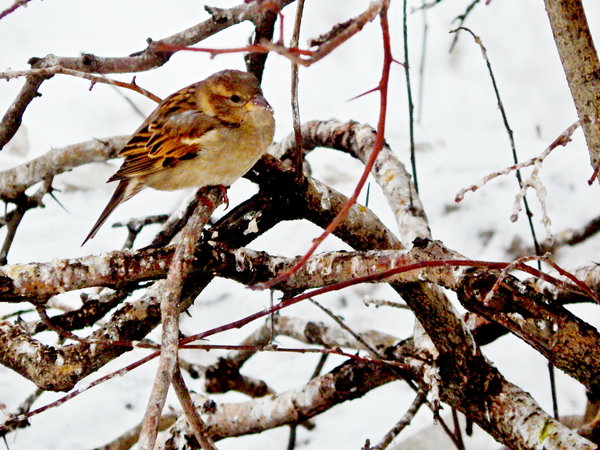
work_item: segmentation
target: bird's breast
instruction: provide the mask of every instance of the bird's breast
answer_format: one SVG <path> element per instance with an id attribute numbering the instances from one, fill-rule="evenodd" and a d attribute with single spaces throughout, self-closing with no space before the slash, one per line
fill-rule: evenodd
<path id="1" fill-rule="evenodd" d="M 175 190 L 185 188 L 218 185 L 229 186 L 249 171 L 266 150 L 272 141 L 274 130 L 274 123 L 271 114 L 270 117 L 259 117 L 261 123 L 248 123 L 236 128 L 221 129 L 218 133 L 211 133 L 210 139 L 198 139 L 202 144 L 194 158 L 180 161 L 173 167 L 169 167 L 148 176 L 145 183 L 156 190 Z M 196 145 L 195 138 L 186 138 L 185 145 Z"/>

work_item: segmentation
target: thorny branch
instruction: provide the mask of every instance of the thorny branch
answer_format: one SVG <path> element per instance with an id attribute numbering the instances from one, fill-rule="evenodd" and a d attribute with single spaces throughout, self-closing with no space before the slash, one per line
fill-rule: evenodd
<path id="1" fill-rule="evenodd" d="M 447 271 L 427 270 L 427 259 L 442 261 L 440 268 L 444 268 L 451 258 L 463 258 L 439 245 L 416 245 L 408 252 L 390 237 L 383 238 L 386 234 L 391 235 L 365 207 L 355 205 L 336 234 L 359 248 L 371 248 L 374 237 L 382 233 L 380 248 L 387 249 L 387 254 L 381 250 L 372 251 L 370 260 L 365 260 L 360 263 L 352 262 L 353 253 L 316 255 L 295 277 L 288 279 L 285 289 L 295 290 L 327 285 L 336 282 L 342 281 L 341 276 L 352 282 L 358 277 L 374 274 L 381 281 L 385 269 L 410 264 L 410 260 L 423 264 L 420 271 L 405 274 L 409 278 L 389 278 L 395 287 L 405 283 L 410 286 L 423 281 L 428 281 L 452 288 L 464 293 L 465 304 L 485 315 L 491 313 L 490 306 L 496 311 L 491 317 L 538 346 L 542 352 L 556 359 L 560 359 L 554 336 L 552 345 L 545 350 L 536 342 L 545 338 L 539 335 L 540 329 L 532 322 L 515 320 L 517 316 L 510 309 L 505 318 L 512 318 L 508 323 L 504 318 L 503 305 L 512 304 L 512 308 L 520 304 L 523 309 L 523 317 L 535 316 L 548 306 L 544 303 L 527 305 L 528 299 L 534 299 L 536 294 L 523 295 L 523 287 L 513 280 L 505 280 L 492 305 L 483 305 L 477 306 L 476 299 L 483 288 L 484 267 L 488 267 L 489 263 L 482 266 L 482 272 L 470 272 L 457 267 L 448 266 Z M 89 338 L 89 342 L 98 342 L 94 352 L 83 359 L 88 362 L 62 381 L 57 377 L 57 373 L 48 372 L 48 359 L 43 357 L 45 349 L 26 335 L 25 328 L 3 327 L 6 339 L 0 340 L 11 345 L 3 351 L 3 362 L 48 388 L 51 378 L 53 388 L 65 389 L 65 381 L 70 385 L 80 377 L 92 372 L 106 362 L 132 346 L 126 342 L 140 339 L 159 320 L 157 295 L 149 292 L 139 301 L 118 311 L 103 328 Z M 17 295 L 19 289 L 24 298 L 32 299 L 36 294 L 43 302 L 52 291 L 41 292 L 44 283 L 37 284 L 34 291 L 29 290 L 27 278 L 17 281 L 22 274 L 37 274 L 34 279 L 41 282 L 46 274 L 51 275 L 45 283 L 51 290 L 53 285 L 68 289 L 68 280 L 78 281 L 71 288 L 82 288 L 81 280 L 89 280 L 88 285 L 104 285 L 112 279 L 113 287 L 119 287 L 119 282 L 114 277 L 116 273 L 124 274 L 123 283 L 137 273 L 144 279 L 154 279 L 164 277 L 171 262 L 172 248 L 117 251 L 103 256 L 82 258 L 78 263 L 53 261 L 53 269 L 31 266 L 4 268 L 4 278 L 5 294 Z M 332 190 L 324 190 L 324 186 L 317 188 L 316 180 L 307 177 L 303 192 L 298 195 L 291 195 L 290 188 L 298 189 L 294 174 L 275 164 L 267 157 L 252 175 L 257 181 L 276 180 L 279 187 L 290 186 L 279 193 L 280 198 L 273 197 L 274 193 L 269 193 L 270 203 L 262 203 L 260 193 L 253 199 L 239 207 L 213 226 L 214 230 L 208 232 L 208 236 L 218 236 L 228 242 L 228 246 L 242 244 L 255 236 L 242 234 L 243 240 L 233 239 L 234 230 L 245 231 L 248 223 L 258 218 L 252 211 L 260 211 L 260 220 L 254 224 L 258 233 L 264 232 L 277 221 L 264 220 L 281 209 L 283 198 L 285 206 L 296 201 L 296 206 L 282 208 L 288 213 L 283 217 L 290 218 L 289 211 L 297 211 L 309 217 L 320 217 L 319 225 L 326 226 L 329 220 L 323 213 L 333 214 L 346 200 L 340 199 L 334 203 L 335 195 Z M 216 274 L 220 276 L 234 276 L 243 283 L 251 284 L 261 280 L 258 275 L 267 279 L 282 268 L 286 258 L 275 258 L 251 250 L 228 250 L 208 241 L 199 250 L 194 270 L 203 269 L 205 274 L 197 273 L 198 280 L 191 283 L 198 286 L 189 291 L 190 287 L 183 290 L 190 293 L 185 298 L 194 298 L 198 289 L 205 285 L 206 281 Z M 358 124 L 343 124 L 332 122 L 312 122 L 303 126 L 303 135 L 308 137 L 307 142 L 319 147 L 330 142 L 338 142 L 337 147 L 353 147 L 354 154 L 360 154 L 360 144 L 368 146 L 368 139 L 372 139 L 373 131 L 368 132 Z M 594 389 L 593 373 L 598 364 L 587 352 L 577 356 L 577 368 L 563 363 L 572 358 L 571 354 L 575 349 L 568 345 L 564 349 L 564 362 L 557 361 L 557 366 L 562 367 L 590 388 Z M 583 339 L 595 339 L 588 346 L 597 346 L 598 337 L 588 328 L 565 311 L 556 308 L 544 312 L 545 320 L 570 323 L 569 328 L 562 325 L 558 328 L 573 333 L 573 324 L 581 328 L 581 337 L 566 333 L 563 342 L 579 342 Z M 65 362 L 79 360 L 90 350 L 82 347 L 73 346 L 61 350 L 61 358 Z M 393 167 L 391 154 L 383 152 L 376 162 L 374 172 L 376 179 L 380 176 L 377 172 Z M 24 342 L 37 347 L 39 352 L 26 358 L 19 350 Z M 35 373 L 35 367 L 26 361 L 46 361 L 44 376 Z M 449 392 L 442 396 L 464 411 L 465 406 Z M 88 273 L 78 276 L 73 273 L 67 276 L 65 270 L 80 269 L 85 270 L 86 265 L 90 267 Z M 105 340 L 111 334 L 115 341 L 124 342 L 120 347 L 115 347 Z M 136 330 L 136 334 L 128 336 L 122 332 L 126 329 Z M 491 288 L 495 278 L 491 274 L 487 285 Z M 92 274 L 106 278 L 103 283 L 100 278 L 93 279 Z M 476 262 L 463 260 L 465 265 L 472 265 Z M 369 257 L 369 253 L 355 256 L 359 258 Z M 481 284 L 473 290 L 473 280 Z M 347 269 L 341 269 L 343 262 L 347 260 Z M 360 268 L 365 268 L 366 272 L 355 272 Z M 371 228 L 364 228 L 367 223 L 372 223 Z M 360 224 L 360 228 L 355 228 L 352 223 Z M 280 153 L 285 154 L 285 149 L 279 149 Z M 209 263 L 214 257 L 218 262 Z M 117 268 L 119 264 L 124 264 L 121 269 Z M 240 223 L 238 219 L 243 217 L 244 221 Z M 396 166 L 395 171 L 400 170 L 400 166 Z M 379 265 L 372 266 L 377 260 Z M 146 312 L 140 317 L 140 311 Z M 586 369 L 586 360 L 590 370 Z M 286 264 L 294 264 L 293 260 Z M 442 251 L 435 256 L 436 251 Z M 481 369 L 481 360 L 478 364 Z"/>
<path id="2" fill-rule="evenodd" d="M 24 86 L 0 123 L 0 147 L 10 140 L 41 84 L 53 74 L 70 74 L 100 82 L 99 74 L 137 72 L 165 64 L 173 53 L 242 21 L 252 21 L 257 31 L 246 62 L 253 73 L 262 76 L 267 50 L 282 54 L 303 67 L 319 61 L 379 15 L 385 56 L 380 83 L 381 107 L 377 130 L 355 122 L 313 121 L 296 128 L 294 134 L 273 147 L 247 177 L 259 184 L 259 192 L 203 231 L 212 209 L 197 206 L 208 200 L 216 205 L 215 191 L 194 199 L 168 219 L 151 247 L 41 263 L 6 265 L 0 268 L 0 295 L 5 302 L 30 302 L 41 310 L 54 295 L 77 289 L 104 287 L 97 295 L 85 297 L 81 308 L 31 320 L 25 312 L 19 321 L 0 321 L 0 362 L 45 390 L 65 391 L 128 350 L 150 347 L 154 352 L 131 365 L 74 391 L 52 405 L 58 405 L 113 376 L 122 375 L 161 354 L 161 363 L 145 422 L 121 437 L 120 442 L 136 442 L 140 448 L 152 448 L 165 422 L 170 443 L 179 448 L 196 441 L 204 448 L 214 448 L 213 441 L 285 425 L 315 426 L 308 419 L 384 384 L 400 380 L 420 389 L 413 406 L 377 447 L 385 447 L 410 420 L 428 392 L 433 406 L 442 401 L 469 417 L 498 440 L 512 448 L 594 448 L 592 444 L 545 413 L 529 395 L 505 379 L 484 357 L 479 347 L 510 330 L 597 396 L 600 392 L 597 374 L 600 366 L 598 331 L 563 307 L 565 302 L 597 300 L 600 293 L 600 276 L 596 266 L 583 269 L 574 276 L 557 267 L 558 275 L 545 274 L 519 261 L 511 264 L 473 260 L 432 239 L 427 218 L 410 176 L 384 140 L 389 67 L 392 61 L 386 1 L 372 1 L 363 13 L 335 27 L 310 43 L 314 50 L 299 52 L 297 34 L 289 49 L 272 41 L 276 18 L 290 1 L 250 1 L 230 9 L 208 8 L 212 18 L 149 46 L 143 51 L 124 58 L 105 58 L 88 54 L 75 58 L 58 57 L 32 58 L 30 71 L 6 72 L 2 76 L 26 76 Z M 273 314 L 307 298 L 361 282 L 388 283 L 401 295 L 418 320 L 432 345 L 426 346 L 422 337 L 404 340 L 377 330 L 359 331 Z M 270 308 L 190 336 L 179 336 L 178 318 L 217 275 L 251 286 L 275 278 L 273 286 L 285 293 L 283 299 Z M 360 183 L 350 200 L 311 176 L 299 177 L 286 163 L 299 148 L 305 153 L 321 147 L 345 151 L 366 164 L 361 183 L 371 174 L 384 192 L 398 225 L 399 238 L 369 209 L 356 203 Z M 18 205 L 3 220 L 13 235 L 22 214 L 26 189 L 42 181 L 38 193 L 26 198 L 37 204 L 51 188 L 52 177 L 83 164 L 113 158 L 126 138 L 118 137 L 60 148 L 0 175 L 0 198 Z M 314 351 L 346 357 L 346 361 L 327 373 L 317 374 L 304 386 L 279 393 L 264 381 L 243 374 L 244 364 L 261 351 L 278 350 L 273 344 L 275 336 L 289 336 L 303 343 L 321 345 L 320 349 L 287 349 L 298 353 Z M 282 221 L 306 219 L 336 235 L 354 249 L 349 252 L 331 252 L 288 258 L 248 249 L 247 245 Z M 209 349 L 195 341 L 243 326 L 263 317 L 271 317 L 252 336 L 212 365 L 201 367 L 178 360 L 179 349 Z M 189 394 L 177 365 L 204 378 L 206 393 L 236 390 L 253 397 L 245 402 L 221 404 L 204 394 Z M 162 415 L 166 392 L 172 382 L 186 414 Z M 48 409 L 50 405 L 6 418 L 1 434 L 27 425 L 26 419 Z M 50 346 L 34 335 L 46 329 L 75 340 Z M 440 288 L 452 289 L 470 313 L 466 318 L 458 314 Z M 160 323 L 164 329 L 160 352 L 145 338 Z M 522 281 L 508 274 L 512 268 L 532 274 L 536 279 Z M 92 329 L 85 339 L 70 334 L 71 330 Z M 135 289 L 146 289 L 137 299 L 127 297 Z M 170 244 L 181 231 L 180 244 Z M 339 347 L 359 351 L 353 354 Z"/>
<path id="3" fill-rule="evenodd" d="M 313 244 L 305 254 L 304 258 L 310 257 L 327 236 L 331 234 L 344 219 L 350 209 L 356 202 L 361 191 L 365 184 L 369 174 L 379 153 L 383 147 L 384 143 L 388 88 L 390 69 L 393 58 L 392 58 L 387 11 L 389 7 L 389 0 L 381 0 L 381 2 L 372 2 L 369 9 L 379 14 L 384 53 L 381 76 L 377 90 L 379 91 L 380 97 L 380 106 L 377 130 L 369 158 L 365 165 L 363 172 L 357 183 L 352 195 L 339 213 L 334 217 L 321 235 L 317 238 L 313 240 Z M 273 287 L 295 273 L 305 262 L 301 259 L 292 269 L 282 273 L 268 282 L 256 287 L 263 288 Z M 362 15 L 364 16 L 370 11 L 367 11 Z"/>

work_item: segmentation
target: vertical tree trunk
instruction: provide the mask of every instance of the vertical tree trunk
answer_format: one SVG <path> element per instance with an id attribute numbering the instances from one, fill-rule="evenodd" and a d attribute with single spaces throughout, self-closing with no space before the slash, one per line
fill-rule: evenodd
<path id="1" fill-rule="evenodd" d="M 546 9 L 558 51 L 569 86 L 579 117 L 582 123 L 592 165 L 595 170 L 600 166 L 600 63 L 592 39 L 581 0 L 545 0 Z"/>

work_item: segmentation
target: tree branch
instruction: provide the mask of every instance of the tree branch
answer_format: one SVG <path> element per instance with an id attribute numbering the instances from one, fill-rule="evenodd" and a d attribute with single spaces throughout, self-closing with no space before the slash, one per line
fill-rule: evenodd
<path id="1" fill-rule="evenodd" d="M 600 62 L 591 35 L 583 6 L 581 0 L 545 0 L 545 5 L 557 48 L 569 86 L 578 114 L 579 119 L 582 124 L 590 156 L 590 161 L 597 178 L 600 165 L 600 102 Z"/>

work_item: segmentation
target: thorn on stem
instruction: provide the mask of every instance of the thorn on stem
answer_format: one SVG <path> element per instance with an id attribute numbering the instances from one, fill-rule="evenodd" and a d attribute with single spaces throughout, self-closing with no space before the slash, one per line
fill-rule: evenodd
<path id="1" fill-rule="evenodd" d="M 379 86 L 376 87 L 371 89 L 356 96 L 351 98 L 346 101 L 347 102 L 353 101 L 357 99 L 367 95 L 381 90 L 381 87 Z"/>

